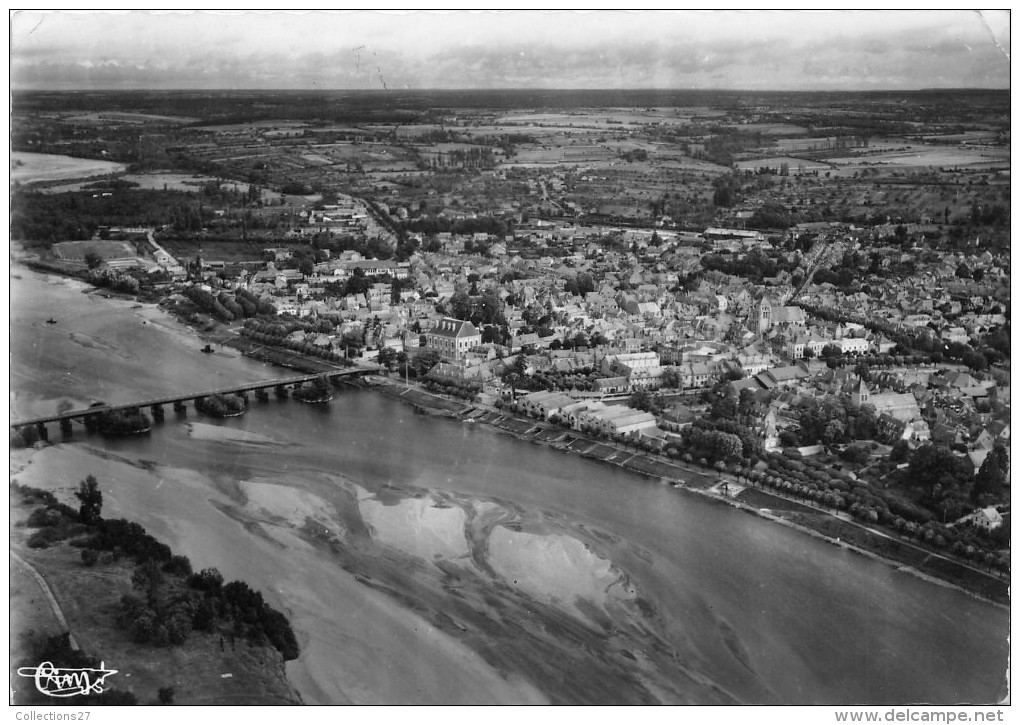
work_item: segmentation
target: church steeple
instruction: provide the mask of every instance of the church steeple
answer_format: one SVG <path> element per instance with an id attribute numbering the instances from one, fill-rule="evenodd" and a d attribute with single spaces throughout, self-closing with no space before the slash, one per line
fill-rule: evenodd
<path id="1" fill-rule="evenodd" d="M 772 321 L 772 305 L 767 295 L 764 295 L 759 302 L 757 309 L 757 313 L 756 328 L 759 333 L 765 333 L 770 329 Z"/>
<path id="2" fill-rule="evenodd" d="M 870 392 L 862 378 L 858 387 L 851 395 L 851 402 L 855 407 L 859 407 L 870 402 Z"/>

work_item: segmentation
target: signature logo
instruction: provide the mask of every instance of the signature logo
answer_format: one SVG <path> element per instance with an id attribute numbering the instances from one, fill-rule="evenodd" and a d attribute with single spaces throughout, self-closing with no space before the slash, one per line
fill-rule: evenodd
<path id="1" fill-rule="evenodd" d="M 104 691 L 105 679 L 119 671 L 105 668 L 105 663 L 101 662 L 99 668 L 57 668 L 50 662 L 43 662 L 37 667 L 20 667 L 17 672 L 21 676 L 34 678 L 35 685 L 39 692 L 52 697 L 71 697 L 79 695 L 100 694 Z"/>

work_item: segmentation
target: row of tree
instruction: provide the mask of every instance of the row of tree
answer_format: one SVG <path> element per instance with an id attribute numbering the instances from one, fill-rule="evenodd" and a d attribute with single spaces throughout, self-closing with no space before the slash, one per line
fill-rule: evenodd
<path id="1" fill-rule="evenodd" d="M 112 289 L 114 291 L 130 294 L 138 294 L 140 287 L 140 283 L 137 278 L 129 274 L 118 273 L 110 269 L 90 269 L 86 274 L 85 278 L 87 282 L 97 287 Z"/>
<path id="2" fill-rule="evenodd" d="M 216 293 L 205 290 L 195 284 L 181 289 L 181 294 L 201 310 L 210 314 L 222 321 L 226 322 L 263 315 L 275 315 L 275 309 L 271 303 L 257 298 L 250 291 L 242 289 L 236 290 L 232 293 L 226 290 L 221 290 Z"/>

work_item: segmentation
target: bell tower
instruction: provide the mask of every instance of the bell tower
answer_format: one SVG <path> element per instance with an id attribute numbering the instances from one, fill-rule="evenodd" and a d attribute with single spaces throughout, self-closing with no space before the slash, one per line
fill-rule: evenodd
<path id="1" fill-rule="evenodd" d="M 772 306 L 767 296 L 763 296 L 757 307 L 757 332 L 764 333 L 770 329 L 772 322 Z"/>

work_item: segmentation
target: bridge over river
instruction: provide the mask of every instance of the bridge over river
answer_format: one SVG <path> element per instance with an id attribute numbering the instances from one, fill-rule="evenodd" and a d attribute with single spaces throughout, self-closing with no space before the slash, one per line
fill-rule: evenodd
<path id="1" fill-rule="evenodd" d="M 258 381 L 211 390 L 172 395 L 124 404 L 101 405 L 12 422 L 9 426 L 15 430 L 34 426 L 42 440 L 48 440 L 47 424 L 58 423 L 65 436 L 71 435 L 73 422 L 77 420 L 91 429 L 98 416 L 108 412 L 131 411 L 149 408 L 155 421 L 162 421 L 164 417 L 164 406 L 171 405 L 179 413 L 186 412 L 186 406 L 189 401 L 199 408 L 207 398 L 216 395 L 238 395 L 246 401 L 249 393 L 253 393 L 258 399 L 268 400 L 270 391 L 275 391 L 276 397 L 286 397 L 289 390 L 298 390 L 306 383 L 321 379 L 335 383 L 340 380 L 365 374 L 378 372 L 378 367 L 357 366 L 338 370 L 292 377 Z"/>

